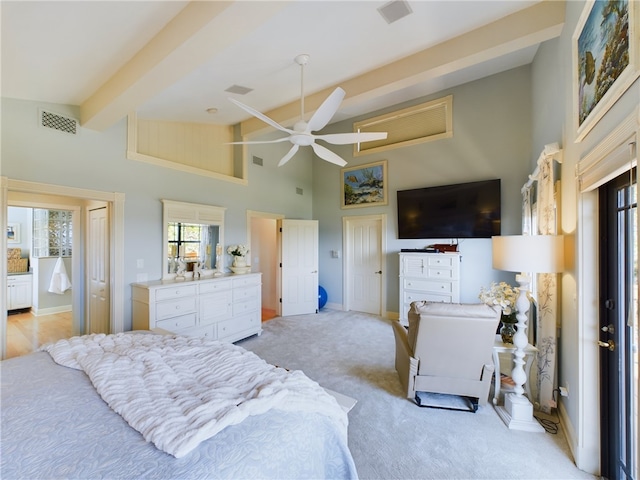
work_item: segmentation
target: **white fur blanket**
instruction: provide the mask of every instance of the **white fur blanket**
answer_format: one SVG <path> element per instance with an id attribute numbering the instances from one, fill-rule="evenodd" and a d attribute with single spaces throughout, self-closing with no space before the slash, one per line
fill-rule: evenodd
<path id="1" fill-rule="evenodd" d="M 123 333 L 114 335 L 94 334 L 59 341 L 43 347 L 58 364 L 86 372 L 97 391 L 109 406 L 158 448 L 178 458 L 185 456 L 202 442 L 229 426 L 239 423 L 249 416 L 261 414 L 271 409 L 324 413 L 334 422 L 346 441 L 348 419 L 346 414 L 331 395 L 300 371 L 290 371 L 270 365 L 253 353 L 232 344 L 191 337 L 137 333 Z"/>

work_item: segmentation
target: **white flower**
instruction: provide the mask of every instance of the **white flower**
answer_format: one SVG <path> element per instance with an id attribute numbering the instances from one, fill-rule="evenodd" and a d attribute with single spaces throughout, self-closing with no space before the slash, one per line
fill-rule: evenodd
<path id="1" fill-rule="evenodd" d="M 519 292 L 519 288 L 514 288 L 505 282 L 500 282 L 499 284 L 492 282 L 490 289 L 486 290 L 482 286 L 480 291 L 479 298 L 483 303 L 490 305 L 499 305 L 504 315 L 509 315 L 516 312 L 516 302 Z"/>
<path id="2" fill-rule="evenodd" d="M 230 245 L 227 249 L 227 253 L 233 256 L 246 256 L 249 252 L 249 250 L 246 245 L 238 244 L 240 245 Z"/>

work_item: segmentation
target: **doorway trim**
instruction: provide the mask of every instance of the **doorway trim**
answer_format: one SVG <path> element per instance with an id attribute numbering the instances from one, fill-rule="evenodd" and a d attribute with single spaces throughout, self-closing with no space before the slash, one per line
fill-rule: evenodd
<path id="1" fill-rule="evenodd" d="M 381 278 L 380 307 L 380 315 L 388 317 L 386 297 L 387 297 L 387 274 L 388 266 L 386 260 L 387 244 L 386 246 L 387 214 L 371 214 L 373 215 L 351 216 L 343 216 L 343 310 L 348 312 L 351 308 L 351 299 L 349 293 L 349 275 L 351 275 L 349 260 L 350 244 L 352 240 L 350 233 L 350 226 L 352 222 L 359 221 L 376 220 L 380 222 L 380 238 L 382 271 Z"/>
<path id="2" fill-rule="evenodd" d="M 600 246 L 598 240 L 598 187 L 617 176 L 625 170 L 637 166 L 637 141 L 640 136 L 640 108 L 635 108 L 633 112 L 588 152 L 581 156 L 576 166 L 577 188 L 577 210 L 578 216 L 576 245 L 576 261 L 578 332 L 577 359 L 579 381 L 577 399 L 576 430 L 572 426 L 564 402 L 559 403 L 560 420 L 567 435 L 568 442 L 578 468 L 589 473 L 600 474 L 600 452 L 602 447 L 600 443 L 599 364 L 599 305 L 593 300 L 599 298 L 599 258 Z"/>
<path id="3" fill-rule="evenodd" d="M 110 322 L 112 334 L 124 331 L 124 205 L 125 197 L 124 193 L 112 192 L 107 192 L 11 179 L 0 175 L 0 211 L 2 215 L 0 221 L 0 227 L 4 233 L 7 227 L 8 201 L 8 192 L 18 192 L 28 194 L 50 195 L 88 200 L 94 200 L 107 202 L 111 204 L 110 214 L 111 282 L 111 303 Z M 0 304 L 7 305 L 7 236 L 3 234 L 0 239 Z M 6 341 L 7 311 L 3 308 L 0 314 L 0 333 L 2 337 L 0 344 L 0 358 L 4 359 L 6 354 Z M 80 308 L 80 300 L 83 293 L 83 289 L 75 289 L 73 295 L 73 308 Z"/>

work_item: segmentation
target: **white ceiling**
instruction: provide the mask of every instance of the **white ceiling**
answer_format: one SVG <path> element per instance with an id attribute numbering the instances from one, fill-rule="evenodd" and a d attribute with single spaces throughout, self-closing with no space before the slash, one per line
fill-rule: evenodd
<path id="1" fill-rule="evenodd" d="M 233 124 L 247 120 L 248 115 L 228 100 L 231 96 L 281 121 L 289 121 L 293 107 L 299 115 L 300 69 L 293 58 L 302 52 L 311 55 L 305 71 L 305 95 L 318 93 L 318 100 L 307 97 L 308 110 L 315 108 L 336 85 L 345 88 L 347 95 L 334 121 L 379 109 L 531 62 L 540 42 L 559 35 L 565 8 L 552 1 L 503 0 L 499 1 L 408 0 L 413 13 L 389 25 L 377 11 L 387 1 L 295 1 L 178 2 L 166 1 L 1 1 L 1 93 L 6 97 L 81 106 L 81 122 L 90 128 L 104 129 L 134 110 L 141 117 L 179 121 Z M 234 84 L 254 89 L 244 96 L 223 91 Z M 219 109 L 216 115 L 205 113 L 211 107 Z M 289 113 L 277 109 L 288 104 Z"/>

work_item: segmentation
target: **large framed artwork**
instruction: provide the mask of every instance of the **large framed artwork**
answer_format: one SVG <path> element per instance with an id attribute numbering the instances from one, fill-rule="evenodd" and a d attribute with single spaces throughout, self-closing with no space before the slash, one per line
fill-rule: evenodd
<path id="1" fill-rule="evenodd" d="M 639 76 L 640 41 L 639 28 L 640 3 L 636 1 L 622 0 L 591 0 L 586 3 L 573 36 L 573 59 L 574 117 L 576 124 L 576 142 L 581 141 L 595 125 Z"/>
<path id="2" fill-rule="evenodd" d="M 387 188 L 387 160 L 351 167 L 341 169 L 342 197 L 342 203 L 341 207 L 345 209 L 362 207 L 387 205 L 388 201 Z"/>

